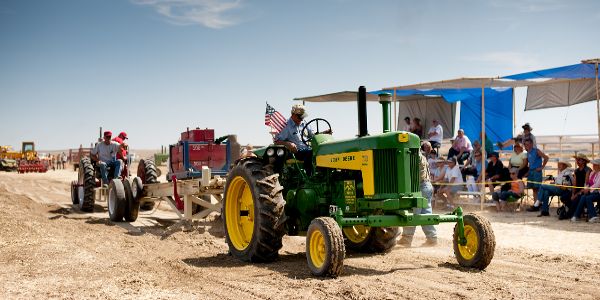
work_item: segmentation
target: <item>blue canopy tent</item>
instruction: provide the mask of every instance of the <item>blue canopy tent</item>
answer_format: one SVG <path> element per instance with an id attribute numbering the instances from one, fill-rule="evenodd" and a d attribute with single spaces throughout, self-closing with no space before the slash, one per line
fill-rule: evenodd
<path id="1" fill-rule="evenodd" d="M 600 142 L 600 90 L 598 76 L 598 67 L 600 59 L 584 60 L 579 64 L 535 71 L 517 74 L 503 77 L 503 78 L 517 81 L 546 79 L 546 81 L 530 82 L 522 85 L 528 86 L 526 105 L 525 110 L 541 109 L 546 108 L 567 106 L 590 101 L 596 100 L 598 120 L 598 137 Z"/>

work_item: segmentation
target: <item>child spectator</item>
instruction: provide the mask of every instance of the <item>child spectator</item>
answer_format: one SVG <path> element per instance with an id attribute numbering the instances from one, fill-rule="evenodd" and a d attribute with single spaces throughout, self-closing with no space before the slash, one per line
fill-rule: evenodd
<path id="1" fill-rule="evenodd" d="M 516 170 L 512 170 L 509 172 L 511 181 L 510 184 L 510 189 L 506 191 L 500 191 L 492 193 L 492 199 L 496 202 L 497 212 L 503 211 L 506 205 L 507 199 L 511 197 L 517 199 L 521 197 L 524 191 L 524 185 L 521 179 L 518 178 L 518 174 Z"/>

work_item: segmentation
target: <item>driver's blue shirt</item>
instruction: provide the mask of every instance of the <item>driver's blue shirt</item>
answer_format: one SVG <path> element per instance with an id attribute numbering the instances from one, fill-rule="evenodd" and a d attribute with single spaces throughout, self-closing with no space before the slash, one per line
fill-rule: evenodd
<path id="1" fill-rule="evenodd" d="M 306 150 L 311 149 L 302 142 L 300 137 L 302 128 L 305 126 L 305 122 L 303 120 L 298 126 L 290 117 L 287 121 L 286 126 L 276 135 L 275 140 L 278 141 L 286 141 L 291 142 L 295 144 L 298 150 Z M 313 134 L 309 127 L 307 129 L 309 137 L 312 137 Z"/>

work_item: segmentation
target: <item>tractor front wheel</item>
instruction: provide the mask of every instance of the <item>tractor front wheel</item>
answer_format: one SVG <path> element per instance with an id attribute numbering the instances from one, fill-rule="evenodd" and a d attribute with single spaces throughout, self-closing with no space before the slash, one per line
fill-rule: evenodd
<path id="1" fill-rule="evenodd" d="M 127 198 L 123 182 L 118 179 L 115 179 L 110 182 L 108 189 L 108 207 L 109 217 L 111 221 L 116 222 L 122 222 L 127 204 Z"/>
<path id="2" fill-rule="evenodd" d="M 306 237 L 306 253 L 308 265 L 312 273 L 317 276 L 325 276 L 336 277 L 340 275 L 343 268 L 343 262 L 345 255 L 345 248 L 343 235 L 341 229 L 334 219 L 330 217 L 320 217 L 312 220 L 309 226 Z"/>
<path id="3" fill-rule="evenodd" d="M 463 245 L 460 244 L 458 233 L 458 224 L 455 226 L 453 240 L 454 248 L 454 252 L 458 262 L 461 266 L 483 270 L 488 266 L 494 256 L 495 246 L 495 237 L 489 221 L 483 217 L 473 214 L 467 214 L 463 216 L 464 228 L 464 234 L 467 242 Z"/>
<path id="4" fill-rule="evenodd" d="M 89 157 L 83 157 L 80 162 L 79 166 L 78 181 L 78 205 L 80 210 L 84 212 L 93 212 L 94 205 L 95 201 L 95 195 L 96 181 L 94 168 L 91 161 Z"/>
<path id="5" fill-rule="evenodd" d="M 232 168 L 229 174 L 225 188 L 223 204 L 223 215 L 226 238 L 230 251 L 233 256 L 245 261 L 258 262 L 269 262 L 275 260 L 278 256 L 278 251 L 282 246 L 282 238 L 284 234 L 284 211 L 285 201 L 282 194 L 283 187 L 279 184 L 278 177 L 258 159 L 247 159 L 240 162 Z"/>
<path id="6" fill-rule="evenodd" d="M 389 252 L 396 244 L 399 231 L 399 227 L 371 227 L 363 225 L 356 225 L 349 227 L 344 227 L 342 231 L 344 236 L 345 244 L 349 249 L 359 252 L 370 253 L 382 253 Z"/>

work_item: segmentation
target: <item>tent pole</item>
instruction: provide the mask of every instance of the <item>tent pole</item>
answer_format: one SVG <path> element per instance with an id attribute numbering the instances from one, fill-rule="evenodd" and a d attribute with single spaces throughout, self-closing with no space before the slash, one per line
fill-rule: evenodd
<path id="1" fill-rule="evenodd" d="M 513 137 L 516 136 L 516 124 L 515 101 L 515 88 L 513 88 L 512 98 L 513 112 Z"/>
<path id="2" fill-rule="evenodd" d="M 398 130 L 397 126 L 398 121 L 397 116 L 396 97 L 396 88 L 394 88 L 393 97 L 394 116 L 393 116 L 395 121 L 394 126 L 394 131 L 396 131 Z"/>
<path id="3" fill-rule="evenodd" d="M 486 168 L 487 154 L 485 150 L 485 140 L 486 140 L 484 136 L 485 132 L 485 97 L 484 92 L 485 88 L 485 84 L 482 84 L 481 97 L 481 140 L 482 158 L 481 162 L 482 166 L 482 181 L 480 201 L 480 210 L 483 210 L 483 206 L 485 195 L 485 190 L 486 186 L 485 184 L 486 172 Z"/>
<path id="4" fill-rule="evenodd" d="M 596 59 L 595 66 L 595 82 L 596 94 L 597 102 L 596 100 L 597 107 L 598 127 L 598 136 L 599 148 L 600 146 L 600 95 L 598 81 L 598 71 L 599 73 L 598 66 L 598 62 Z"/>

